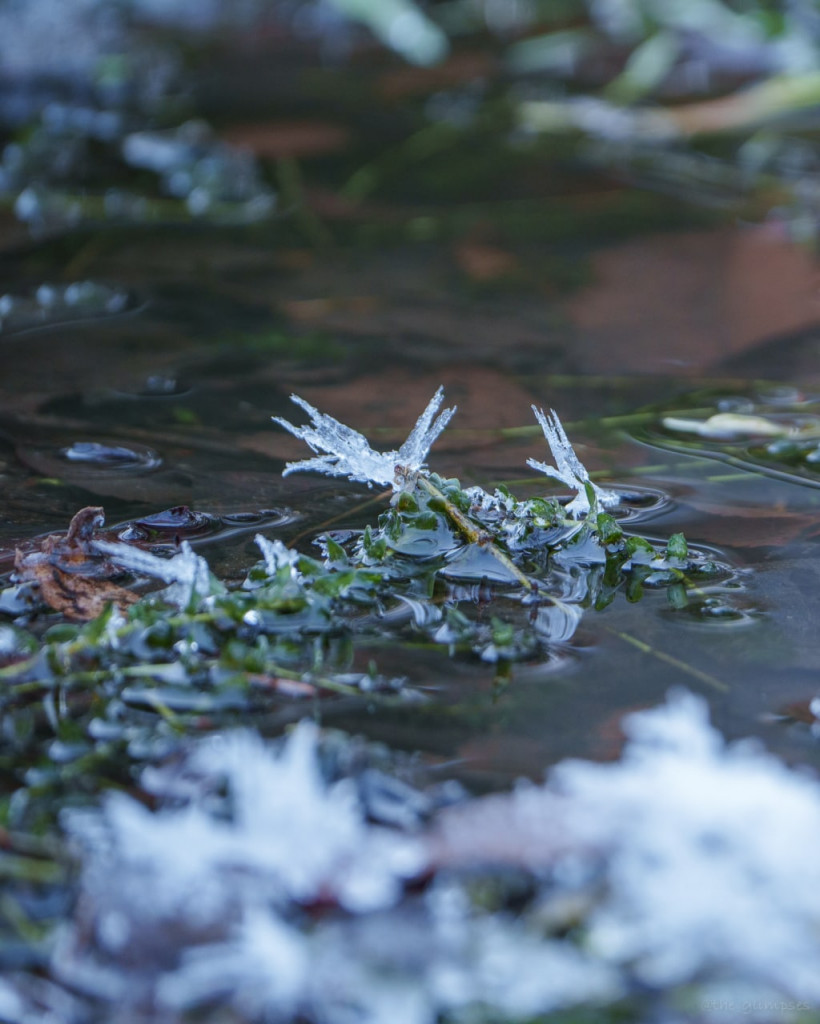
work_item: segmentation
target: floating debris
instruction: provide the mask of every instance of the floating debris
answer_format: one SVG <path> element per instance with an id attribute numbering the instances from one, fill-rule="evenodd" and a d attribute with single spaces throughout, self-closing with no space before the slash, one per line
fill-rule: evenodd
<path id="1" fill-rule="evenodd" d="M 134 520 L 118 532 L 118 539 L 131 544 L 150 544 L 177 543 L 184 538 L 205 536 L 218 530 L 221 524 L 220 518 L 211 514 L 191 509 L 185 504 Z"/>
<path id="2" fill-rule="evenodd" d="M 34 547 L 18 548 L 15 554 L 15 573 L 19 583 L 35 583 L 42 599 L 49 607 L 73 621 L 88 621 L 101 616 L 112 602 L 121 612 L 138 599 L 136 595 L 111 581 L 113 577 L 121 575 L 121 571 L 102 556 L 96 547 L 98 534 L 104 523 L 104 510 L 100 507 L 92 506 L 80 510 L 72 519 L 66 534 L 56 534 L 45 537 Z"/>
<path id="3" fill-rule="evenodd" d="M 745 439 L 759 437 L 786 437 L 798 435 L 801 431 L 797 427 L 761 416 L 730 412 L 714 414 L 705 420 L 700 420 L 677 417 L 664 417 L 661 422 L 665 429 L 675 432 L 693 434 L 706 438 L 720 440 Z"/>

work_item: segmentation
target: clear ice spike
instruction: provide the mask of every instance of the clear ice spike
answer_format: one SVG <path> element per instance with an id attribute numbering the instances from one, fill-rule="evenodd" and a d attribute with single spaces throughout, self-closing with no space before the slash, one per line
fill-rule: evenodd
<path id="1" fill-rule="evenodd" d="M 563 483 L 578 493 L 567 506 L 567 510 L 572 517 L 577 519 L 590 514 L 591 508 L 587 493 L 587 486 L 591 487 L 601 508 L 613 506 L 618 503 L 619 498 L 616 492 L 606 490 L 593 483 L 586 468 L 576 454 L 555 411 L 551 409 L 549 416 L 533 404 L 532 409 L 542 429 L 556 465 L 555 467 L 532 459 L 527 459 L 528 465 Z"/>
<path id="2" fill-rule="evenodd" d="M 307 412 L 312 424 L 298 427 L 281 417 L 272 418 L 295 436 L 306 442 L 313 451 L 318 453 L 316 457 L 286 464 L 283 475 L 298 471 L 314 470 L 329 476 L 345 476 L 352 481 L 393 487 L 394 491 L 400 491 L 422 470 L 430 448 L 456 411 L 455 407 L 446 409 L 434 420 L 445 394 L 440 386 L 399 451 L 378 452 L 373 450 L 363 435 L 332 417 L 319 411 L 299 396 L 291 396 L 292 400 Z"/>

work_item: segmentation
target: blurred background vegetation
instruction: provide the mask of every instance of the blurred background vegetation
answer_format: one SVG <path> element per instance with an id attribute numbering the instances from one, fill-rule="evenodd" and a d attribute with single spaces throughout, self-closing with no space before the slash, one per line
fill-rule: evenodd
<path id="1" fill-rule="evenodd" d="M 329 237 L 322 219 L 350 221 L 352 205 L 376 196 L 416 191 L 416 198 L 464 199 L 463 156 L 469 155 L 469 189 L 478 198 L 482 180 L 498 194 L 498 160 L 509 162 L 511 192 L 527 193 L 514 166 L 540 152 L 550 163 L 594 166 L 632 183 L 712 207 L 731 207 L 751 216 L 786 210 L 791 232 L 802 240 L 814 240 L 818 202 L 817 108 L 820 103 L 820 9 L 810 0 L 785 2 L 696 0 L 341 0 L 4 0 L 0 5 L 0 127 L 6 139 L 0 162 L 0 192 L 6 203 L 5 237 L 15 237 L 12 219 L 43 232 L 91 221 L 138 222 L 187 219 L 254 224 L 273 214 L 277 190 L 286 208 L 299 204 L 302 229 L 317 243 Z M 325 160 L 335 158 L 334 199 L 312 213 L 302 204 L 300 159 Z M 257 122 L 284 110 L 328 119 L 296 127 Z M 419 237 L 437 228 L 421 216 L 411 227 Z M 237 110 L 253 124 L 235 124 Z M 412 165 L 413 182 L 401 174 Z"/>

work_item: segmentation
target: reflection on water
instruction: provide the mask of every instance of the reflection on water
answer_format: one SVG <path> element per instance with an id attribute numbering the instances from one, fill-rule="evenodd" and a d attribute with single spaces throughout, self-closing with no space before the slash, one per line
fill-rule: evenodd
<path id="1" fill-rule="evenodd" d="M 179 319 L 179 303 L 172 318 L 149 306 L 139 316 L 145 340 L 135 347 L 135 322 L 110 320 L 82 338 L 75 360 L 56 361 L 51 389 L 35 398 L 7 391 L 4 401 L 6 436 L 15 444 L 6 466 L 7 537 L 17 540 L 66 525 L 66 512 L 95 501 L 106 505 L 109 521 L 130 521 L 129 529 L 160 543 L 159 533 L 192 538 L 218 570 L 248 566 L 246 522 L 309 552 L 318 532 L 364 526 L 382 509 L 376 496 L 346 484 L 280 475 L 284 463 L 303 454 L 268 418 L 285 410 L 292 390 L 368 432 L 379 448 L 397 447 L 435 383 L 442 382 L 460 413 L 430 456 L 431 467 L 489 487 L 507 481 L 522 495 L 549 491 L 526 467 L 527 458 L 544 459 L 543 439 L 530 426 L 530 403 L 559 407 L 585 463 L 605 482 L 627 492 L 636 527 L 647 519 L 659 539 L 682 529 L 692 543 L 716 545 L 717 556 L 742 569 L 740 590 L 721 584 L 689 596 L 676 612 L 664 593 L 585 615 L 575 634 L 574 654 L 563 673 L 545 663 L 543 682 L 537 664 L 524 663 L 497 705 L 483 703 L 493 673 L 476 663 L 462 682 L 444 654 L 436 662 L 404 650 L 396 664 L 392 653 L 362 640 L 354 662 L 363 668 L 373 658 L 383 673 L 406 675 L 414 686 L 431 687 L 465 713 L 452 750 L 473 748 L 476 715 L 496 746 L 508 735 L 538 735 L 528 764 L 497 762 L 498 779 L 522 771 L 538 775 L 544 764 L 570 753 L 596 754 L 598 729 L 620 708 L 655 700 L 674 682 L 701 688 L 698 676 L 717 678 L 728 689 L 724 696 L 703 683 L 719 722 L 733 734 L 761 732 L 760 717 L 802 696 L 803 672 L 788 668 L 809 662 L 809 636 L 790 633 L 790 616 L 781 617 L 779 641 L 764 580 L 782 557 L 771 550 L 813 535 L 812 498 L 791 463 L 767 462 L 778 470 L 776 481 L 720 466 L 728 443 L 681 440 L 659 426 L 666 412 L 656 400 L 647 414 L 648 399 L 667 394 L 666 408 L 707 420 L 707 398 L 672 379 L 552 375 L 547 364 L 536 377 L 511 371 L 512 346 L 506 346 L 500 367 L 488 354 L 466 362 L 457 349 L 431 367 L 425 352 L 414 362 L 412 343 L 379 344 L 380 371 L 362 357 L 375 343 L 356 341 L 328 367 L 299 358 L 298 335 L 291 353 L 243 352 L 220 339 L 237 337 L 243 306 L 221 311 L 221 330 L 195 345 Z M 59 334 L 44 331 L 5 350 L 10 379 L 32 373 L 31 350 L 60 352 Z M 184 392 L 138 395 L 126 381 L 146 381 L 161 350 L 162 375 L 187 382 Z M 460 550 L 442 571 L 454 581 L 481 575 L 491 584 L 503 567 L 461 564 L 482 554 Z M 400 743 L 442 754 L 428 739 L 427 710 L 415 727 L 409 711 Z M 338 708 L 348 726 L 391 737 L 394 726 L 367 715 L 355 723 L 347 706 Z M 401 540 L 416 557 L 438 541 L 422 530 Z M 263 518 L 272 506 L 297 510 L 297 524 Z M 745 395 L 756 413 L 756 385 L 731 382 L 732 395 Z M 161 451 L 163 463 L 136 461 L 116 454 Z M 791 733 L 764 728 L 770 743 L 787 750 Z M 622 639 L 625 635 L 675 659 L 665 662 Z M 750 632 L 767 635 L 766 671 Z M 545 626 L 555 642 L 574 631 L 551 621 Z M 811 757 L 811 748 L 799 740 L 791 756 Z M 619 426 L 621 419 L 642 443 L 631 442 Z M 331 722 L 337 714 L 331 699 L 322 713 Z M 45 432 L 53 447 L 28 440 Z M 771 415 L 789 415 L 781 402 Z M 207 306 L 209 295 L 199 293 L 198 306 Z M 66 445 L 66 428 L 79 440 Z M 755 468 L 750 454 L 743 468 Z"/>

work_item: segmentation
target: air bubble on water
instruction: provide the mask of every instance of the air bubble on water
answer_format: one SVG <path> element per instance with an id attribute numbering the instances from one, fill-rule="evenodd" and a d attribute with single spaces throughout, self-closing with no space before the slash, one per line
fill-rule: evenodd
<path id="1" fill-rule="evenodd" d="M 96 467 L 122 469 L 150 469 L 159 466 L 162 460 L 156 452 L 146 446 L 132 447 L 121 445 L 110 445 L 94 441 L 79 441 L 60 449 L 60 455 L 66 460 L 73 463 L 80 463 Z"/>
<path id="2" fill-rule="evenodd" d="M 95 462 L 129 462 L 138 461 L 137 454 L 126 448 L 106 446 L 96 442 L 78 442 L 75 444 L 62 450 L 62 454 L 70 461 Z"/>
<path id="3" fill-rule="evenodd" d="M 144 395 L 158 396 L 177 395 L 183 390 L 180 385 L 179 381 L 174 377 L 161 374 L 155 374 L 146 378 L 143 390 Z"/>

